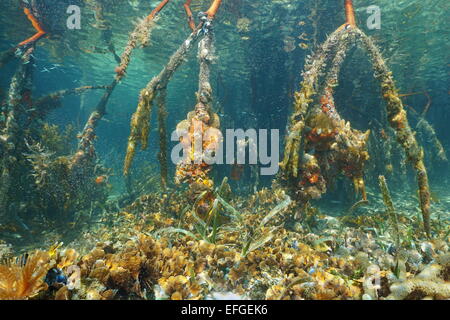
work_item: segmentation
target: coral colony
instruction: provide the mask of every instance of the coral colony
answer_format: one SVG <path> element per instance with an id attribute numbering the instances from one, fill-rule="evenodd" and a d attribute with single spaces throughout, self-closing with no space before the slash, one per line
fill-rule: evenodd
<path id="1" fill-rule="evenodd" d="M 139 70 L 145 74 L 152 72 L 156 75 L 141 84 L 135 112 L 126 119 L 130 134 L 120 139 L 122 149 L 103 154 L 99 145 L 108 137 L 98 135 L 100 124 L 111 121 L 107 114 L 123 119 L 126 114 L 108 106 L 119 83 L 129 81 L 133 54 L 140 60 L 154 57 L 134 52 L 149 46 L 160 31 L 169 8 L 179 1 L 163 0 L 131 29 L 121 56 L 112 41 L 119 29 L 111 25 L 112 16 L 105 1 L 85 0 L 86 7 L 92 11 L 92 28 L 98 31 L 105 54 L 115 61 L 109 85 L 84 85 L 37 96 L 38 64 L 45 49 L 54 41 L 60 41 L 42 1 L 21 1 L 22 10 L 35 34 L 0 54 L 0 71 L 8 86 L 0 94 L 0 299 L 5 300 L 108 300 L 135 299 L 158 300 L 245 300 L 249 299 L 300 300 L 353 299 L 357 300 L 450 299 L 449 209 L 434 205 L 425 159 L 448 163 L 445 147 L 426 115 L 433 99 L 426 91 L 400 94 L 394 76 L 375 41 L 358 27 L 352 0 L 338 2 L 347 20 L 321 43 L 317 39 L 321 26 L 317 22 L 320 11 L 316 2 L 311 8 L 311 33 L 281 38 L 283 55 L 310 47 L 315 52 L 304 63 L 299 90 L 291 89 L 294 104 L 285 129 L 234 129 L 222 106 L 219 95 L 222 41 L 233 28 L 243 43 L 250 42 L 257 18 L 236 14 L 234 27 L 222 14 L 237 11 L 239 2 L 188 0 L 178 10 L 187 17 L 187 38 L 179 43 L 164 65 L 155 70 Z M 346 119 L 354 110 L 342 105 L 338 90 L 346 80 L 343 69 L 360 56 L 364 56 L 373 68 L 374 94 L 381 102 L 384 119 L 369 121 L 370 127 Z M 97 101 L 76 121 L 63 127 L 52 123 L 50 116 L 76 95 L 82 102 L 88 92 L 102 92 Z M 195 65 L 183 81 L 192 83 L 188 108 L 174 107 L 170 97 L 181 68 L 188 63 Z M 414 174 L 414 203 L 396 202 L 392 180 L 407 179 L 408 169 Z M 187 305 L 181 313 L 214 316 L 216 308 Z M 428 98 L 422 113 L 404 103 L 409 96 Z M 338 214 L 328 215 L 321 205 L 329 203 L 336 208 L 347 198 L 352 203 Z M 135 0 L 126 4 L 137 12 L 149 7 L 148 2 Z M 161 47 L 176 38 L 169 35 L 157 38 Z M 155 160 L 143 161 L 144 149 L 155 154 Z M 337 185 L 341 196 L 339 202 L 331 197 Z M 153 108 L 157 114 L 155 131 L 151 128 Z M 273 1 L 275 5 L 292 6 L 291 1 Z M 122 191 L 113 193 L 115 183 L 121 183 Z M 238 104 L 236 114 L 245 113 Z M 172 17 L 171 25 L 180 22 Z"/>

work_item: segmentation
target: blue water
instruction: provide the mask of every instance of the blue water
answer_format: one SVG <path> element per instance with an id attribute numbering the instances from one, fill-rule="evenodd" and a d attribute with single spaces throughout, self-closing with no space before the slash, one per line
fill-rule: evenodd
<path id="1" fill-rule="evenodd" d="M 300 87 L 305 61 L 345 19 L 341 1 L 311 0 L 300 1 L 278 0 L 224 0 L 213 24 L 216 60 L 211 66 L 211 83 L 213 91 L 213 111 L 219 115 L 223 133 L 227 129 L 278 129 L 280 133 L 280 150 L 282 154 L 295 93 Z M 160 13 L 150 37 L 150 46 L 134 49 L 126 75 L 115 88 L 106 106 L 106 113 L 96 128 L 95 152 L 97 165 L 109 168 L 103 182 L 102 173 L 89 176 L 91 186 L 106 184 L 99 195 L 90 192 L 90 205 L 70 202 L 70 212 L 65 212 L 59 205 L 49 206 L 41 189 L 37 194 L 25 149 L 15 154 L 17 170 L 8 190 L 7 204 L 0 215 L 0 239 L 17 247 L 43 247 L 54 241 L 41 232 L 48 223 L 54 227 L 53 234 L 65 233 L 68 225 L 83 219 L 88 224 L 104 214 L 121 210 L 146 194 L 184 194 L 186 187 L 174 185 L 175 164 L 169 162 L 169 192 L 159 186 L 160 165 L 158 161 L 159 140 L 157 112 L 152 112 L 148 150 L 137 150 L 130 178 L 124 177 L 122 173 L 130 129 L 131 116 L 135 112 L 141 89 L 163 69 L 169 58 L 191 33 L 181 1 L 170 1 Z M 450 2 L 443 0 L 359 0 L 355 2 L 358 26 L 375 41 L 392 72 L 408 114 L 408 119 L 419 143 L 423 147 L 432 195 L 432 218 L 435 224 L 448 226 L 450 214 L 449 163 L 438 157 L 434 139 L 438 139 L 448 157 L 450 148 L 449 76 L 450 48 L 448 21 Z M 137 20 L 146 16 L 160 2 L 143 0 L 124 1 L 106 0 L 30 0 L 25 3 L 18 0 L 2 0 L 0 4 L 0 52 L 6 52 L 36 32 L 21 8 L 32 6 L 48 34 L 36 43 L 32 68 L 31 105 L 38 98 L 60 90 L 90 85 L 109 85 L 115 76 L 116 58 L 108 46 L 113 45 L 115 54 L 120 57 Z M 356 129 L 363 131 L 371 128 L 373 136 L 369 146 L 370 159 L 365 168 L 365 178 L 370 204 L 379 211 L 382 206 L 377 177 L 385 174 L 397 208 L 406 213 L 419 216 L 416 179 L 412 168 L 388 128 L 384 102 L 365 51 L 352 47 L 344 61 L 335 93 L 337 111 Z M 76 152 L 79 134 L 103 95 L 103 90 L 89 90 L 82 94 L 64 97 L 60 106 L 38 121 L 31 117 L 31 132 L 25 127 L 17 127 L 21 139 L 17 143 L 25 148 L 24 141 L 40 143 L 39 133 L 44 123 L 58 126 L 61 133 L 69 125 L 73 126 L 73 133 L 59 142 L 66 153 L 57 156 L 70 156 Z M 195 106 L 199 67 L 196 44 L 167 86 L 167 141 L 170 134 Z M 211 176 L 217 187 L 226 176 L 235 195 L 244 203 L 255 191 L 271 187 L 277 176 L 255 176 L 262 165 L 245 165 L 241 172 L 228 163 L 214 167 Z M 331 216 L 345 216 L 352 205 L 360 199 L 354 194 L 351 180 L 340 176 L 321 199 L 312 201 L 312 205 Z M 1 118 L 6 119 L 11 81 L 21 62 L 18 56 L 0 68 Z M 72 30 L 67 27 L 68 5 L 77 5 L 81 10 L 81 29 Z M 378 7 L 381 18 L 379 28 L 370 29 L 367 23 L 372 14 L 366 10 L 371 4 Z M 197 13 L 208 8 L 210 0 L 193 0 L 191 8 L 198 23 Z M 387 150 L 381 139 L 382 129 L 391 134 L 389 164 L 386 158 Z M 82 232 L 70 232 L 69 241 L 82 238 Z M 420 122 L 425 121 L 434 132 L 432 138 Z M 1 145 L 0 156 L 4 159 L 7 153 L 6 145 Z M 6 122 L 0 120 L 0 130 L 6 130 Z M 111 208 L 111 199 L 122 199 L 115 205 Z M 168 151 L 175 147 L 176 142 L 169 142 Z M 424 120 L 414 114 L 422 114 L 425 107 Z"/>

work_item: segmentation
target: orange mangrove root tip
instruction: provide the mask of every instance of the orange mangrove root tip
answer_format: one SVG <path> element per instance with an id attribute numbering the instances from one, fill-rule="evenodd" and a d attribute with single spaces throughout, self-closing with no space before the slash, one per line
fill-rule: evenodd
<path id="1" fill-rule="evenodd" d="M 346 23 L 351 26 L 354 27 L 356 27 L 356 22 L 354 9 L 352 0 L 345 0 L 345 5 L 346 19 Z"/>
<path id="2" fill-rule="evenodd" d="M 206 13 L 210 19 L 214 19 L 215 16 L 221 4 L 222 0 L 214 0 L 214 1 L 211 6 Z"/>
<path id="3" fill-rule="evenodd" d="M 37 33 L 41 33 L 45 34 L 46 33 L 41 26 L 37 19 L 36 19 L 28 8 L 24 8 L 24 12 L 27 17 L 31 22 L 33 26 L 37 32 Z"/>
<path id="4" fill-rule="evenodd" d="M 45 32 L 43 33 L 37 33 L 31 37 L 19 43 L 18 46 L 23 46 L 29 43 L 34 42 L 38 40 L 46 34 Z"/>
<path id="5" fill-rule="evenodd" d="M 186 0 L 185 4 L 183 5 L 188 19 L 188 24 L 191 30 L 194 31 L 196 27 L 192 12 L 190 8 L 190 3 L 191 5 L 192 0 Z"/>
<path id="6" fill-rule="evenodd" d="M 24 8 L 24 12 L 28 19 L 31 21 L 32 25 L 37 32 L 36 34 L 35 34 L 31 37 L 19 43 L 18 46 L 22 46 L 32 42 L 34 42 L 38 40 L 46 34 L 45 30 L 43 29 L 38 21 L 33 15 L 31 11 L 27 8 Z"/>
<path id="7" fill-rule="evenodd" d="M 158 6 L 147 16 L 147 19 L 150 20 L 154 19 L 157 14 L 163 9 L 170 0 L 162 0 Z"/>

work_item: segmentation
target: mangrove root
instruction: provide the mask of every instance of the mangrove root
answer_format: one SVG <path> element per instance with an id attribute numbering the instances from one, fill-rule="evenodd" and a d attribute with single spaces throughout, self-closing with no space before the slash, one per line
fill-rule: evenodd
<path id="1" fill-rule="evenodd" d="M 21 57 L 21 63 L 18 69 L 12 79 L 8 93 L 7 108 L 5 115 L 6 120 L 0 129 L 0 148 L 0 178 L 0 217 L 7 215 L 9 212 L 9 197 L 11 185 L 16 177 L 15 173 L 18 157 L 22 157 L 21 148 L 23 141 L 21 134 L 25 128 L 21 128 L 26 117 L 26 104 L 31 94 L 31 83 L 33 58 L 34 46 L 30 46 Z"/>
<path id="2" fill-rule="evenodd" d="M 368 53 L 375 72 L 375 77 L 381 84 L 383 97 L 387 103 L 387 114 L 390 125 L 395 131 L 399 142 L 416 171 L 419 187 L 420 202 L 426 235 L 430 238 L 430 197 L 427 173 L 423 160 L 423 150 L 419 146 L 409 125 L 403 105 L 394 83 L 392 75 L 382 57 L 380 52 L 371 39 L 356 27 L 353 8 L 351 0 L 346 0 L 345 5 L 347 22 L 330 35 L 311 60 L 307 60 L 300 91 L 295 94 L 294 112 L 290 119 L 289 131 L 285 147 L 284 159 L 280 165 L 282 171 L 281 176 L 283 182 L 295 193 L 294 198 L 306 202 L 313 198 L 317 198 L 326 191 L 326 181 L 321 168 L 323 167 L 315 156 L 308 154 L 307 149 L 309 143 L 327 142 L 332 144 L 324 150 L 329 151 L 337 148 L 332 139 L 340 129 L 345 128 L 349 129 L 349 124 L 339 127 L 334 132 L 331 119 L 336 116 L 337 112 L 332 112 L 333 117 L 329 116 L 325 117 L 316 111 L 315 123 L 308 123 L 315 109 L 311 107 L 314 101 L 313 96 L 322 94 L 317 81 L 328 61 L 332 61 L 325 83 L 325 93 L 322 97 L 319 105 L 324 113 L 335 110 L 332 101 L 332 87 L 336 85 L 338 72 L 348 46 L 344 43 L 355 38 Z M 369 158 L 364 145 L 368 138 L 369 132 L 362 136 L 356 131 L 349 130 L 343 137 L 356 137 L 357 148 L 349 148 L 356 157 L 355 163 L 347 163 L 343 168 L 346 175 L 354 179 L 355 187 L 362 192 L 365 200 L 364 182 L 362 178 L 362 164 Z M 322 123 L 322 127 L 315 127 L 310 125 Z M 323 130 L 324 125 L 329 131 Z"/>
<path id="3" fill-rule="evenodd" d="M 154 77 L 140 93 L 138 105 L 136 111 L 133 115 L 131 121 L 131 130 L 128 142 L 127 150 L 124 167 L 124 175 L 128 175 L 135 153 L 137 145 L 140 144 L 144 151 L 147 147 L 151 113 L 153 101 L 156 97 L 159 91 L 165 89 L 172 76 L 177 69 L 185 60 L 187 54 L 197 39 L 201 36 L 202 33 L 203 21 L 189 36 L 171 57 L 168 63 L 158 75 Z"/>
<path id="4" fill-rule="evenodd" d="M 416 172 L 419 188 L 419 198 L 423 219 L 425 232 L 429 238 L 431 236 L 430 215 L 430 195 L 427 171 L 424 162 L 424 155 L 423 150 L 419 145 L 409 124 L 403 104 L 400 98 L 391 72 L 388 68 L 380 52 L 371 39 L 360 30 L 356 28 L 355 31 L 362 45 L 367 51 L 371 60 L 375 73 L 375 77 L 380 83 L 383 97 L 386 101 L 387 105 L 387 113 L 389 122 L 391 126 L 396 132 L 397 140 L 404 149 L 408 159 L 412 164 Z"/>

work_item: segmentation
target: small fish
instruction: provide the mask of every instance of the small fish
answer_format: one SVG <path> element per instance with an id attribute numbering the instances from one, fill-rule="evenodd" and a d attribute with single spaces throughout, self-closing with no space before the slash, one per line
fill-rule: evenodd
<path id="1" fill-rule="evenodd" d="M 106 182 L 107 181 L 107 177 L 104 175 L 100 175 L 102 176 L 99 176 L 95 179 L 95 183 L 98 185 L 100 185 Z"/>
<path id="2" fill-rule="evenodd" d="M 139 2 L 139 0 L 128 0 L 129 5 L 135 10 L 139 10 L 138 9 L 140 3 Z"/>
<path id="3" fill-rule="evenodd" d="M 17 233 L 12 233 L 14 234 L 10 234 L 11 237 L 15 239 L 20 239 L 23 237 L 21 235 Z"/>
<path id="4" fill-rule="evenodd" d="M 309 48 L 308 44 L 303 42 L 299 44 L 299 47 L 305 50 Z"/>
<path id="5" fill-rule="evenodd" d="M 55 256 L 56 256 L 57 252 L 57 251 L 63 244 L 63 242 L 58 242 L 60 243 L 55 243 L 55 244 L 51 246 L 48 252 L 48 253 L 51 258 Z"/>

